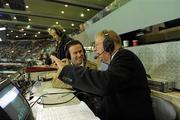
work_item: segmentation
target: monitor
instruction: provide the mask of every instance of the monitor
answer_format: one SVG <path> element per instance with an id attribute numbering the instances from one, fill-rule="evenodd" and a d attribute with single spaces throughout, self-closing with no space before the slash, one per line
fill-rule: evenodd
<path id="1" fill-rule="evenodd" d="M 0 27 L 0 42 L 3 41 L 7 40 L 6 39 L 6 27 Z"/>
<path id="2" fill-rule="evenodd" d="M 0 120 L 34 120 L 31 109 L 28 103 L 24 97 L 17 88 L 12 82 L 8 80 L 5 80 L 0 82 Z"/>

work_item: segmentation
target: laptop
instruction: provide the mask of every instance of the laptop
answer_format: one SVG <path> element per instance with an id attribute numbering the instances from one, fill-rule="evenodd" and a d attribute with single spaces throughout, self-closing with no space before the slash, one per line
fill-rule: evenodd
<path id="1" fill-rule="evenodd" d="M 20 92 L 16 86 L 9 80 L 2 80 L 4 81 L 0 81 L 0 120 L 34 120 L 34 118 L 29 104 L 22 94 Z"/>

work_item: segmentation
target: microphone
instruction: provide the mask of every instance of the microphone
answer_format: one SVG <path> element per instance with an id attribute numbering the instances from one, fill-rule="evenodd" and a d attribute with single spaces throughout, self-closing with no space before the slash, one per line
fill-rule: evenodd
<path id="1" fill-rule="evenodd" d="M 94 59 L 96 59 L 106 51 L 104 50 L 103 52 L 98 55 L 94 56 Z"/>

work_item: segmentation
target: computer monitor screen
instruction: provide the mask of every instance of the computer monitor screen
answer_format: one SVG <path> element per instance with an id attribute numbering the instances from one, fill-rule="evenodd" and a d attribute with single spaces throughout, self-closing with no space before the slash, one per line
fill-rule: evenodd
<path id="1" fill-rule="evenodd" d="M 32 113 L 30 107 L 28 103 L 25 99 L 20 93 L 18 89 L 10 82 L 4 81 L 6 83 L 2 83 L 1 81 L 0 88 L 0 104 L 1 110 L 0 108 L 1 116 L 3 113 L 3 117 L 2 115 L 1 118 L 4 117 L 3 119 L 20 120 L 26 120 L 30 118 L 32 119 L 33 117 L 32 118 Z"/>
<path id="2" fill-rule="evenodd" d="M 5 41 L 6 39 L 6 27 L 0 27 L 0 41 Z"/>

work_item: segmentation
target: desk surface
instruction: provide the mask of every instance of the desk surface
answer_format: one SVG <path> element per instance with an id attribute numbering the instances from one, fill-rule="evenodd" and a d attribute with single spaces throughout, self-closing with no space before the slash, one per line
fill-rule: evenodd
<path id="1" fill-rule="evenodd" d="M 36 118 L 36 117 L 38 110 L 49 107 L 54 107 L 65 106 L 78 104 L 80 103 L 79 99 L 75 97 L 74 99 L 74 94 L 70 93 L 65 93 L 67 94 L 60 94 L 50 95 L 46 95 L 46 97 L 43 97 L 41 101 L 42 102 L 48 104 L 46 103 L 50 104 L 49 103 L 51 104 L 56 103 L 60 103 L 70 100 L 72 97 L 73 99 L 70 101 L 66 103 L 55 105 L 42 105 L 36 104 L 32 107 L 32 111 L 35 118 Z M 72 92 L 72 90 L 64 89 L 53 88 L 51 82 L 52 81 L 44 82 L 39 82 L 37 81 L 34 85 L 32 89 L 33 94 L 34 98 L 35 99 L 29 102 L 33 102 L 36 101 L 38 97 L 44 94 L 49 93 L 59 93 L 68 92 Z"/>
<path id="2" fill-rule="evenodd" d="M 172 99 L 172 98 L 175 99 L 179 99 L 180 101 L 180 91 L 171 91 L 166 93 L 154 90 L 150 90 L 152 91 L 152 95 L 156 95 L 154 96 L 159 95 L 163 97 L 164 96 L 168 97 Z"/>
<path id="3" fill-rule="evenodd" d="M 61 103 L 66 101 L 74 97 L 74 94 L 70 92 L 74 92 L 71 90 L 65 89 L 53 88 L 51 82 L 52 81 L 47 81 L 49 82 L 41 82 L 36 84 L 32 90 L 32 91 L 34 94 L 34 96 L 40 96 L 44 94 L 51 93 L 58 93 L 60 94 L 46 95 L 46 97 L 43 97 L 42 102 L 45 103 L 51 103 L 49 104 L 56 103 Z M 52 105 L 53 106 L 71 105 L 80 103 L 80 102 L 76 96 L 75 98 L 68 102 L 63 104 L 56 105 Z M 42 106 L 45 107 L 51 107 L 51 105 L 44 105 Z"/>
<path id="4" fill-rule="evenodd" d="M 33 113 L 34 117 L 38 120 L 61 120 L 59 119 L 66 120 L 81 120 L 87 119 L 90 120 L 100 120 L 99 118 L 94 115 L 94 114 L 90 109 L 84 102 L 80 102 L 76 97 L 73 99 L 74 95 L 73 93 L 66 93 L 68 92 L 72 92 L 72 90 L 64 89 L 53 88 L 50 80 L 47 82 L 42 82 L 35 84 L 33 89 L 31 90 L 34 91 L 34 96 L 39 96 L 43 94 L 50 93 L 62 93 L 67 92 L 64 94 L 60 94 L 46 95 L 46 97 L 43 97 L 42 102 L 45 103 L 61 103 L 69 100 L 72 99 L 72 100 L 68 102 L 63 104 L 53 105 L 43 105 L 43 107 L 39 108 L 33 111 Z"/>
<path id="5" fill-rule="evenodd" d="M 41 96 L 42 94 L 51 93 L 59 93 L 68 92 L 72 92 L 72 90 L 65 89 L 53 88 L 52 85 L 51 81 L 44 82 L 40 82 L 36 81 L 38 82 L 33 86 L 32 93 L 33 91 L 34 96 Z M 44 96 L 42 101 L 47 103 L 51 102 L 49 103 L 54 103 L 66 101 L 74 96 L 73 94 L 60 94 L 56 95 L 51 95 L 45 98 Z M 52 73 L 55 73 L 53 72 L 48 71 L 44 72 L 37 72 L 31 73 L 31 79 L 34 80 L 38 80 L 39 77 L 46 77 L 44 78 L 51 76 L 52 78 Z M 71 105 L 80 103 L 80 101 L 75 97 L 74 99 L 67 103 L 58 105 L 57 106 L 67 105 Z M 49 107 L 46 105 L 44 106 L 42 107 Z M 63 96 L 65 97 L 62 97 Z"/>

